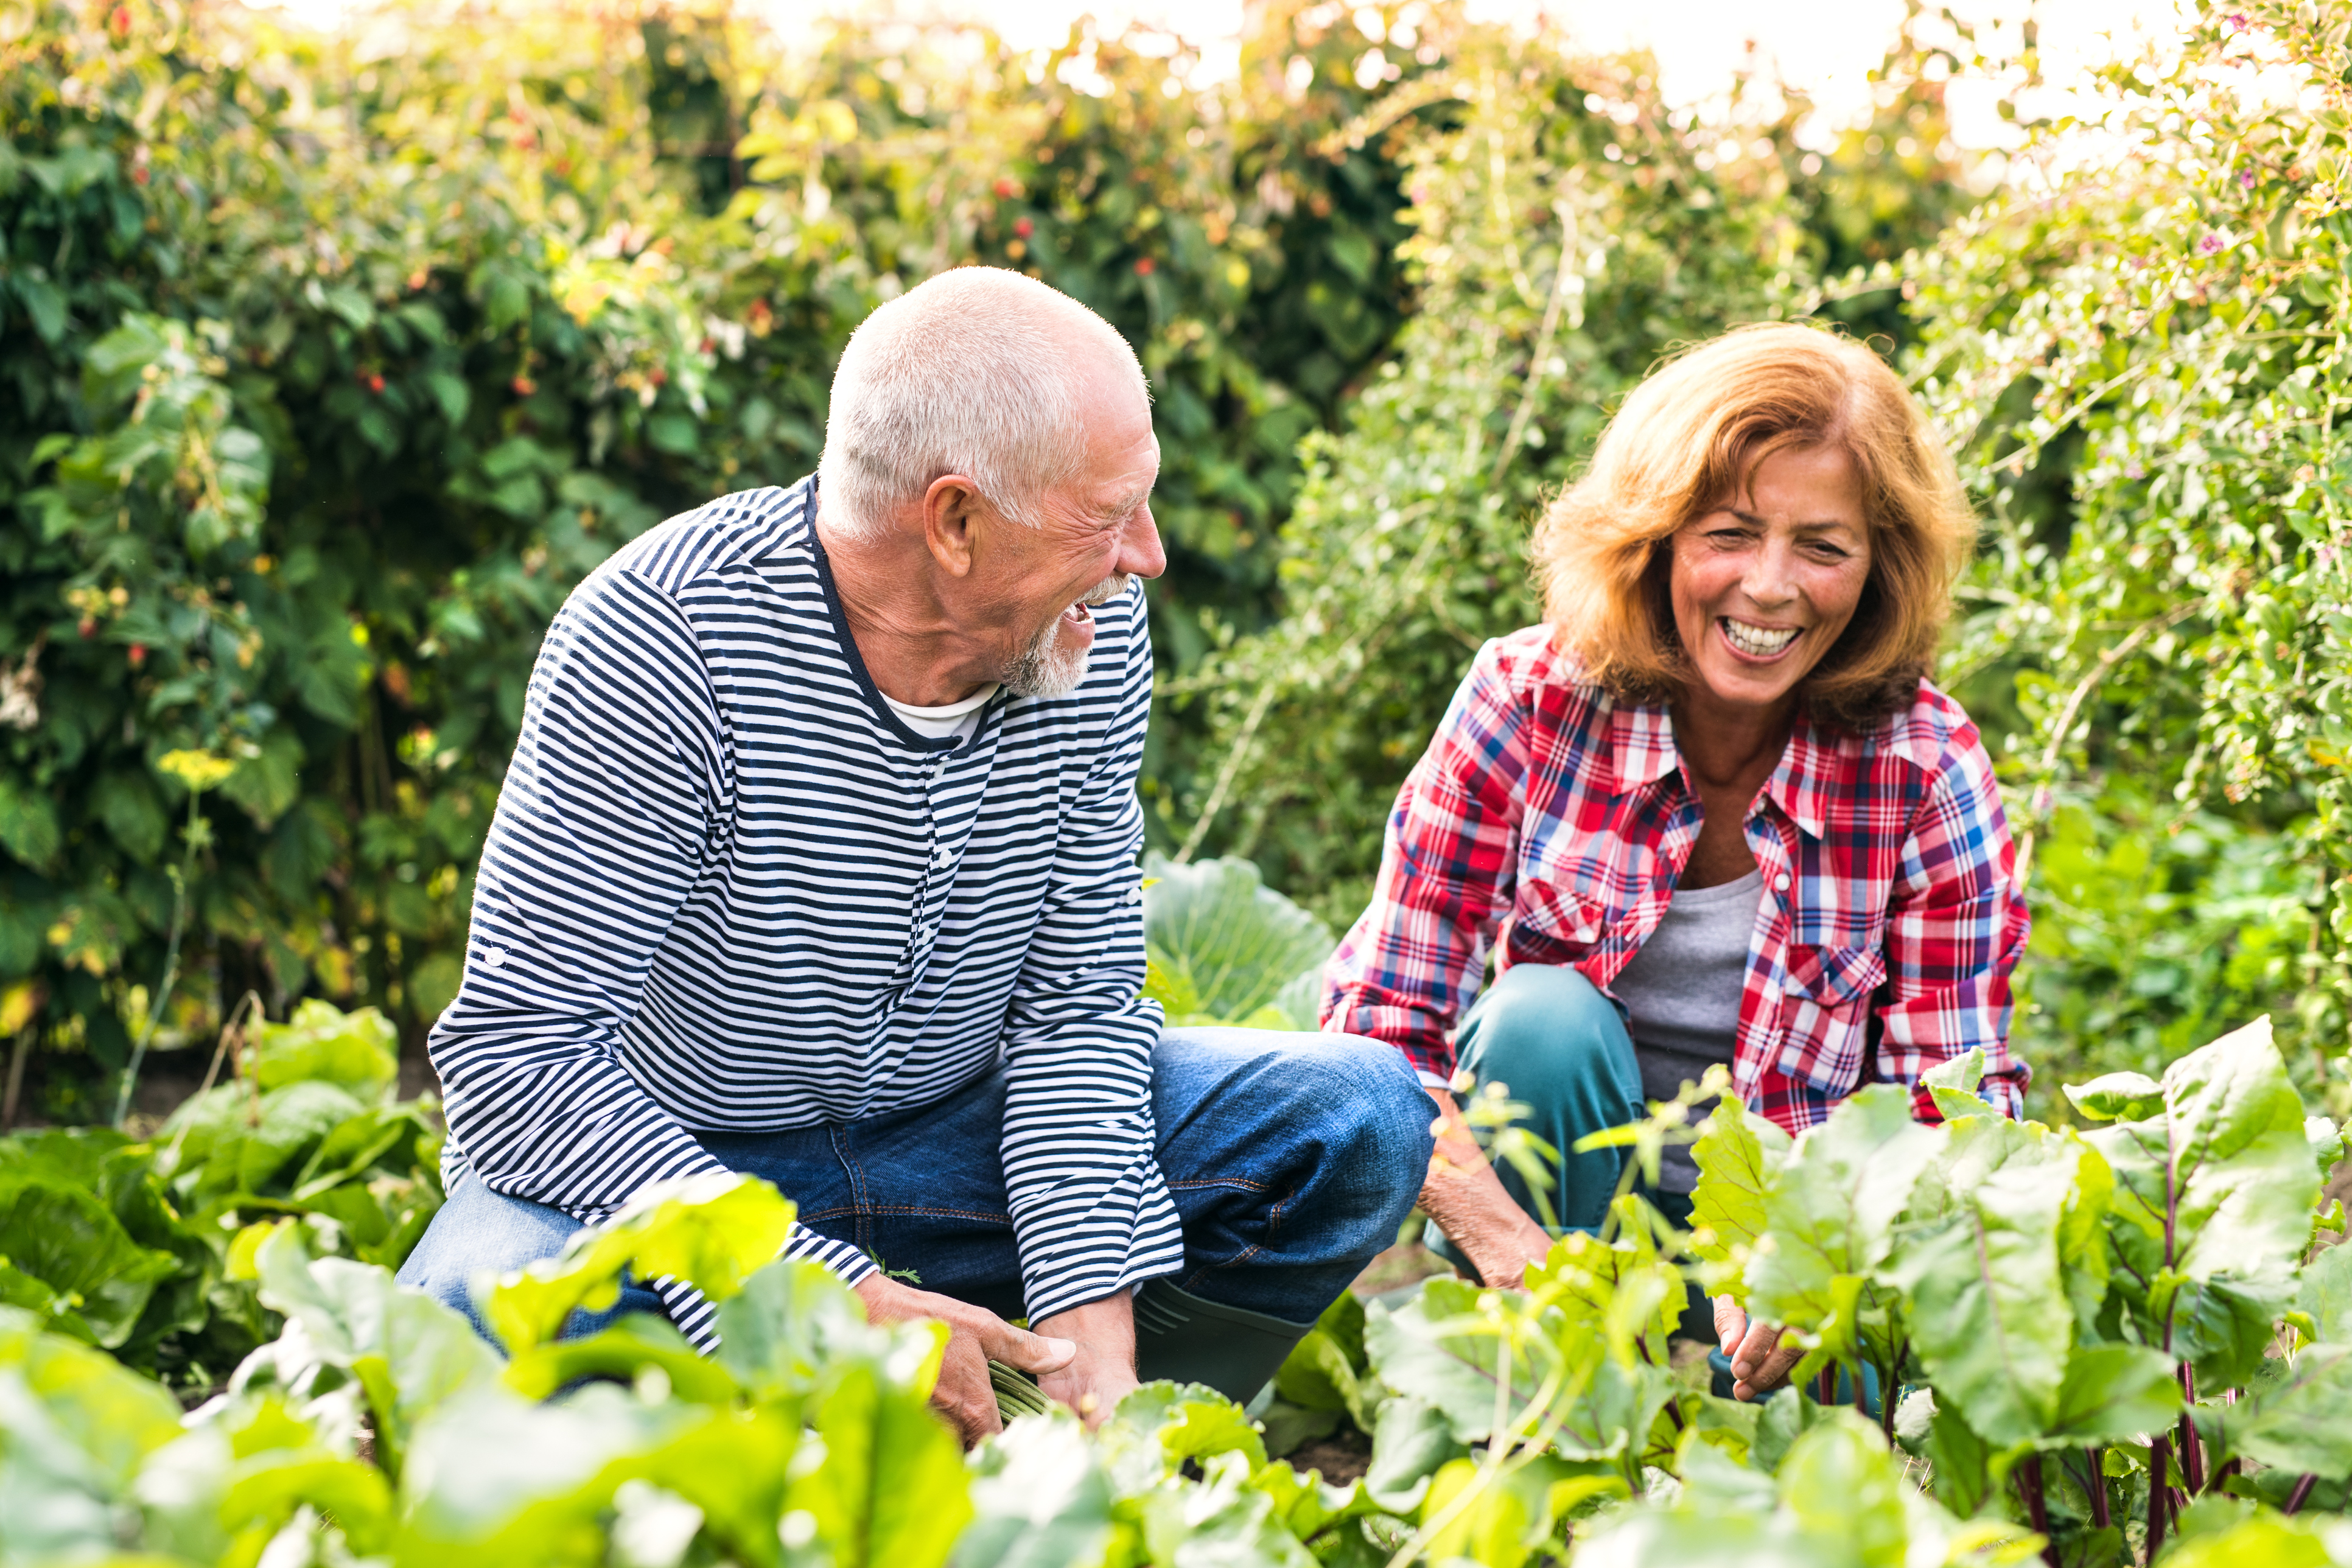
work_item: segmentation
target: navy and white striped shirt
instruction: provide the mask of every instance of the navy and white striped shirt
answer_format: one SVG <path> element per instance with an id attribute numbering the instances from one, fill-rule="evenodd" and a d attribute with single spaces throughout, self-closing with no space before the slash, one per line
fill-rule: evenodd
<path id="1" fill-rule="evenodd" d="M 642 535 L 583 581 L 553 621 L 537 660 L 516 752 L 479 865 L 464 984 L 430 1037 L 457 1155 L 489 1188 L 595 1220 L 614 1211 L 646 1183 L 720 1169 L 684 1129 L 783 1131 L 936 1102 L 1003 1062 L 1008 1093 L 1002 1151 L 1030 1315 L 1040 1319 L 1180 1267 L 1181 1226 L 1155 1160 L 1149 1064 L 1163 1017 L 1139 993 L 1144 976 L 1135 784 L 1147 726 L 1152 667 L 1140 584 L 1099 609 L 1088 677 L 1065 699 L 994 697 L 969 740 L 928 741 L 892 715 L 856 653 L 814 530 L 814 481 L 726 496 Z M 852 1244 L 801 1229 L 786 1253 L 818 1259 L 854 1284 L 875 1268 Z M 663 1290 L 683 1330 L 708 1342 L 709 1309 L 688 1291 Z"/>

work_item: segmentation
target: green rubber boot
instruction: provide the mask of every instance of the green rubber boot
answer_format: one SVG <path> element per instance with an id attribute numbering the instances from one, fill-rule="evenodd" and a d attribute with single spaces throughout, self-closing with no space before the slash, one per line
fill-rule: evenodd
<path id="1" fill-rule="evenodd" d="M 1136 1294 L 1134 1305 L 1139 1377 L 1146 1382 L 1162 1378 L 1205 1384 L 1244 1406 L 1267 1384 L 1295 1345 L 1315 1327 L 1203 1300 L 1176 1288 L 1164 1278 L 1149 1280 Z"/>

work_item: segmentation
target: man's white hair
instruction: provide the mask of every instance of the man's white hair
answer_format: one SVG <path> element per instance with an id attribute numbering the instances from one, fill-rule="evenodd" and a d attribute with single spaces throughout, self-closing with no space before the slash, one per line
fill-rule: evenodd
<path id="1" fill-rule="evenodd" d="M 834 377 L 819 481 L 827 523 L 850 536 L 871 536 L 893 510 L 921 499 L 934 481 L 949 473 L 970 477 L 991 504 L 1016 521 L 1036 525 L 1039 498 L 1077 472 L 1086 457 L 1085 383 L 1088 346 L 1132 373 L 1139 391 L 1148 396 L 1143 373 L 1127 342 L 1093 310 L 1038 280 L 1002 268 L 961 268 L 937 276 L 875 310 L 852 334 Z"/>

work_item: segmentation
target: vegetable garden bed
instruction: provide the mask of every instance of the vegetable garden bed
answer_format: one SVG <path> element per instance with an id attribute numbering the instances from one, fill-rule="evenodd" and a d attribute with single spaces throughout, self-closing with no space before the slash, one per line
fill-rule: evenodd
<path id="1" fill-rule="evenodd" d="M 514 1355 L 502 1359 L 456 1313 L 393 1284 L 387 1265 L 431 1202 L 430 1122 L 418 1106 L 364 1103 L 384 1044 L 368 1021 L 314 1012 L 258 1045 L 252 1074 L 198 1100 L 150 1143 L 91 1133 L 19 1135 L 4 1144 L 8 1308 L 0 1309 L 0 1562 L 392 1563 L 854 1564 L 1543 1563 L 2325 1563 L 2352 1561 L 2342 1510 L 2352 1472 L 2352 1254 L 2325 1246 L 2343 1220 L 2320 1183 L 2342 1152 L 2336 1128 L 2305 1113 L 2263 1024 L 2176 1060 L 2159 1080 L 2122 1074 L 2067 1090 L 2092 1131 L 2003 1121 L 1973 1097 L 1967 1060 L 1940 1071 L 1941 1127 L 1915 1124 L 1901 1089 L 1868 1088 L 1793 1145 L 1729 1100 L 1696 1131 L 1703 1175 L 1687 1234 L 1629 1194 L 1602 1236 L 1570 1235 L 1516 1294 L 1433 1278 L 1393 1308 L 1343 1296 L 1249 1411 L 1197 1387 L 1145 1386 L 1091 1436 L 1067 1413 L 1024 1414 L 968 1457 L 926 1406 L 945 1331 L 866 1325 L 854 1296 L 813 1265 L 772 1263 L 793 1208 L 758 1181 L 719 1176 L 655 1192 L 552 1261 L 498 1283 L 482 1304 Z M 1787 1389 L 1757 1405 L 1719 1399 L 1667 1342 L 1690 1282 L 1730 1291 L 1810 1346 L 1801 1388 L 1853 1387 L 1864 1369 L 1898 1398 L 1874 1412 Z M 624 1268 L 691 1278 L 719 1303 L 720 1352 L 705 1361 L 666 1321 L 632 1316 L 585 1340 L 553 1338 L 573 1310 L 610 1304 Z M 1332 1429 L 1370 1436 L 1369 1468 L 1338 1486 L 1281 1455 Z M 260 1342 L 193 1413 L 175 1397 L 240 1339 Z M 1631 1134 L 1638 1161 L 1692 1131 L 1671 1104 Z"/>

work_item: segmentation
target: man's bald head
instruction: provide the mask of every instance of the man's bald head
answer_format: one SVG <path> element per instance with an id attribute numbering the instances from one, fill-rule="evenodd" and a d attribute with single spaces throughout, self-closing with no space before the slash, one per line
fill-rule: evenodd
<path id="1" fill-rule="evenodd" d="M 1077 472 L 1087 455 L 1088 408 L 1110 389 L 1131 384 L 1138 397 L 1149 399 L 1142 371 L 1126 340 L 1092 310 L 1045 284 L 1007 269 L 967 268 L 942 273 L 874 311 L 852 336 L 834 376 L 820 479 L 827 523 L 848 537 L 871 536 L 944 475 L 960 474 L 972 480 L 991 505 L 1015 521 L 1034 522 L 1036 498 Z"/>

